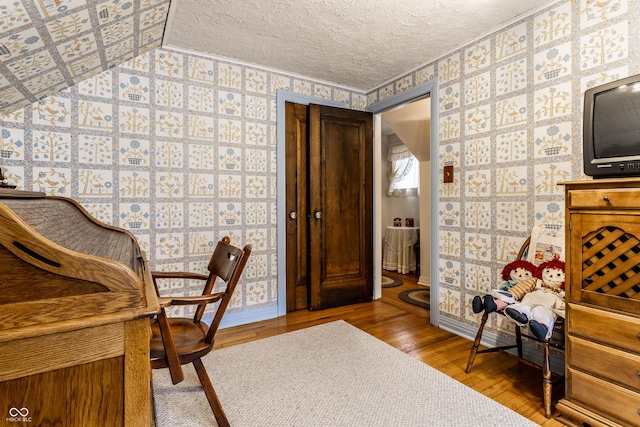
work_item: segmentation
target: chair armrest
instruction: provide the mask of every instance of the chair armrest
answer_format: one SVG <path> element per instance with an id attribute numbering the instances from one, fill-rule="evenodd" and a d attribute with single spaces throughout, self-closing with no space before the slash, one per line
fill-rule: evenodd
<path id="1" fill-rule="evenodd" d="M 171 272 L 151 271 L 152 278 L 157 279 L 171 279 L 169 278 L 181 279 L 207 280 L 209 276 L 202 274 L 187 272 Z"/>
<path id="2" fill-rule="evenodd" d="M 159 300 L 160 306 L 164 307 L 182 305 L 199 305 L 212 303 L 216 302 L 220 300 L 224 294 L 221 292 L 205 295 L 187 296 L 165 297 L 160 297 Z"/>

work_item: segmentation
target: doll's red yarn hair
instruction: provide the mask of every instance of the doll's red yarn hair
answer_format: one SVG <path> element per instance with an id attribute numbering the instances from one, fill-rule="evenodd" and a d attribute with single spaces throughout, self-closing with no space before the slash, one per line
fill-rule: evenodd
<path id="1" fill-rule="evenodd" d="M 534 276 L 538 277 L 540 276 L 536 276 L 536 266 L 530 262 L 525 260 L 520 259 L 512 262 L 506 265 L 505 266 L 502 271 L 502 278 L 505 282 L 511 279 L 510 275 L 511 271 L 518 268 L 522 268 L 527 270 L 531 272 Z"/>
<path id="2" fill-rule="evenodd" d="M 558 255 L 554 255 L 552 259 L 542 263 L 537 267 L 536 274 L 535 272 L 536 277 L 541 278 L 543 270 L 548 268 L 555 269 L 559 269 L 565 272 L 565 262 L 560 259 Z"/>

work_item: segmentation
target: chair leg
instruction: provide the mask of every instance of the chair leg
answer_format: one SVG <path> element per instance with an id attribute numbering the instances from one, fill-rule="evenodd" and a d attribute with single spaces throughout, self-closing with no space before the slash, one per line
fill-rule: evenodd
<path id="1" fill-rule="evenodd" d="M 161 337 L 164 347 L 168 365 L 173 384 L 177 384 L 184 380 L 184 375 L 174 341 L 170 331 L 169 322 L 164 307 L 157 316 L 157 318 Z"/>
<path id="2" fill-rule="evenodd" d="M 549 344 L 548 340 L 543 343 L 543 364 L 542 369 L 543 377 L 542 381 L 543 389 L 543 404 L 546 418 L 551 418 L 552 414 L 552 391 L 553 385 L 551 379 L 552 374 L 550 364 L 549 348 Z"/>
<path id="3" fill-rule="evenodd" d="M 219 427 L 229 427 L 230 425 L 213 386 L 206 371 L 206 370 L 200 358 L 193 361 L 195 369 L 215 417 Z"/>
<path id="4" fill-rule="evenodd" d="M 480 324 L 472 347 L 470 353 L 465 373 L 469 373 L 471 369 L 478 351 L 484 328 L 488 318 L 488 313 L 485 311 L 482 316 Z"/>
<path id="5" fill-rule="evenodd" d="M 522 337 L 522 333 L 521 328 L 518 324 L 515 325 L 516 343 L 518 357 L 522 358 L 523 356 Z"/>

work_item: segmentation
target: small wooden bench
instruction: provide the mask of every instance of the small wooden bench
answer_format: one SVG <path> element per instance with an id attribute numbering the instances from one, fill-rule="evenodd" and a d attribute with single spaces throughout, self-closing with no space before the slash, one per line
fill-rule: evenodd
<path id="1" fill-rule="evenodd" d="M 515 358 L 520 362 L 525 364 L 542 370 L 542 380 L 543 402 L 544 411 L 547 418 L 551 417 L 553 413 L 552 406 L 552 391 L 555 384 L 563 381 L 564 376 L 555 374 L 552 372 L 550 364 L 550 348 L 555 348 L 564 352 L 564 318 L 558 317 L 555 323 L 553 335 L 550 339 L 545 340 L 541 340 L 532 335 L 523 333 L 520 326 L 514 323 L 515 329 L 515 343 L 511 345 L 501 346 L 483 349 L 479 349 L 485 326 L 488 319 L 489 314 L 484 310 L 476 336 L 471 349 L 466 369 L 466 373 L 470 373 L 477 354 L 496 352 L 501 352 Z M 543 351 L 542 360 L 542 364 L 537 364 L 523 357 L 522 342 L 523 337 L 541 344 Z M 522 259 L 526 257 L 530 241 L 528 237 L 518 252 L 517 259 Z M 507 351 L 515 348 L 517 349 L 517 355 Z M 497 311 L 496 314 L 504 316 L 503 311 Z M 553 339 L 559 335 L 563 336 L 561 340 Z"/>

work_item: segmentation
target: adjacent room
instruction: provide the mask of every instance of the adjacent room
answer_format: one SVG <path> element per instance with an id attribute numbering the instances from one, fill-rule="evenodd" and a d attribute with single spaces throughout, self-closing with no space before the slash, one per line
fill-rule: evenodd
<path id="1" fill-rule="evenodd" d="M 639 425 L 640 390 L 635 373 L 640 372 L 639 319 L 637 271 L 640 157 L 637 120 L 628 118 L 640 69 L 640 3 L 629 0 L 479 0 L 358 2 L 354 0 L 299 2 L 284 0 L 0 0 L 0 292 L 6 296 L 0 316 L 0 390 L 0 419 L 11 425 L 190 425 L 339 425 Z M 193 327 L 205 340 L 183 355 L 177 332 Z M 529 298 L 542 289 L 558 298 L 553 307 Z M 526 279 L 534 283 L 521 295 L 510 289 Z M 167 326 L 182 317 L 197 326 Z M 611 374 L 626 365 L 634 373 Z M 71 395 L 87 397 L 76 406 Z"/>

